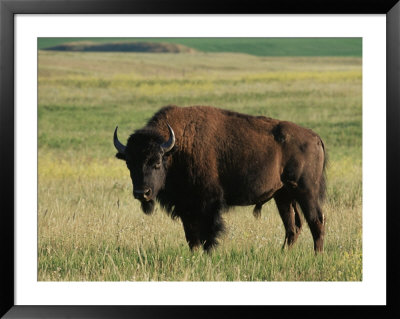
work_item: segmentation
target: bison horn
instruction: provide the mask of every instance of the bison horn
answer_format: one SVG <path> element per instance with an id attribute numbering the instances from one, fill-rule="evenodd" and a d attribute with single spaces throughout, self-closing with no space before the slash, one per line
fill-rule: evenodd
<path id="1" fill-rule="evenodd" d="M 116 126 L 114 133 L 114 145 L 116 149 L 117 149 L 119 153 L 124 154 L 125 154 L 125 148 L 126 148 L 118 139 L 117 132 L 118 126 Z"/>
<path id="2" fill-rule="evenodd" d="M 168 141 L 161 144 L 161 148 L 163 149 L 165 153 L 168 152 L 174 147 L 175 143 L 175 135 L 173 130 L 167 122 L 167 124 L 170 136 L 169 137 Z"/>

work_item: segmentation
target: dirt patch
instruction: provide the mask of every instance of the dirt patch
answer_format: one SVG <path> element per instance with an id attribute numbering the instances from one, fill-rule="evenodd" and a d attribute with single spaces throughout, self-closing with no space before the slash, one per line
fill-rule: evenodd
<path id="1" fill-rule="evenodd" d="M 164 53 L 192 53 L 197 51 L 187 46 L 171 43 L 143 42 L 122 42 L 106 43 L 84 42 L 72 42 L 68 43 L 59 45 L 52 47 L 47 48 L 44 50 L 63 51 L 92 52 L 141 52 Z"/>

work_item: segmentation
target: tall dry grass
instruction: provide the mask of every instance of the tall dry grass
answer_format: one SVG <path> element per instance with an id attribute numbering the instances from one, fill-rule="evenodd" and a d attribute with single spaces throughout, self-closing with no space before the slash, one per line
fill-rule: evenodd
<path id="1" fill-rule="evenodd" d="M 230 53 L 194 54 L 74 53 L 39 52 L 39 129 L 38 279 L 45 280 L 101 281 L 106 280 L 217 281 L 302 280 L 333 281 L 362 280 L 362 163 L 361 154 L 362 125 L 361 82 L 361 58 L 269 58 Z M 329 151 L 328 193 L 324 208 L 327 219 L 325 254 L 314 256 L 311 234 L 306 224 L 294 249 L 281 251 L 285 231 L 273 201 L 263 207 L 261 220 L 254 220 L 251 207 L 236 208 L 224 215 L 227 229 L 219 247 L 209 255 L 199 251 L 192 253 L 188 249 L 180 221 L 173 221 L 158 208 L 153 216 L 145 216 L 131 195 L 132 187 L 125 164 L 115 159 L 112 138 L 113 130 L 118 123 L 122 142 L 134 130 L 144 125 L 155 111 L 165 104 L 191 105 L 206 104 L 251 114 L 264 115 L 292 121 L 311 128 L 321 135 Z"/>

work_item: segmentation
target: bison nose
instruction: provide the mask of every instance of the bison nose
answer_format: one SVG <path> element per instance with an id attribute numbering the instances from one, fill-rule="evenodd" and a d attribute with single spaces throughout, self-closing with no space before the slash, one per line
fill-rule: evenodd
<path id="1" fill-rule="evenodd" d="M 152 190 L 150 188 L 146 188 L 142 190 L 134 190 L 134 197 L 137 199 L 142 200 L 140 199 L 150 200 L 151 198 Z"/>

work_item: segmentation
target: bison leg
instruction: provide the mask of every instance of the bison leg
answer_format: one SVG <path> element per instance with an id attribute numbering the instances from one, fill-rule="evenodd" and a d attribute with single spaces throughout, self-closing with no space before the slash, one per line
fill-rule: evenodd
<path id="1" fill-rule="evenodd" d="M 200 237 L 203 248 L 206 252 L 210 252 L 212 248 L 218 244 L 218 236 L 223 232 L 224 228 L 224 224 L 221 216 L 219 211 L 208 215 L 209 216 L 203 216 L 201 222 L 201 226 Z"/>
<path id="2" fill-rule="evenodd" d="M 191 250 L 193 250 L 198 246 L 202 245 L 203 249 L 208 252 L 219 243 L 217 239 L 219 235 L 224 229 L 224 224 L 219 212 L 216 213 L 208 215 L 194 214 L 196 216 L 202 216 L 195 218 L 181 217 L 185 233 L 186 239 Z"/>
<path id="3" fill-rule="evenodd" d="M 199 223 L 194 220 L 195 219 L 189 218 L 181 218 L 183 225 L 185 233 L 186 240 L 187 240 L 189 247 L 192 251 L 197 247 L 201 245 L 201 243 L 199 235 Z"/>
<path id="4" fill-rule="evenodd" d="M 318 202 L 317 196 L 311 196 L 308 194 L 304 194 L 298 197 L 298 201 L 302 209 L 304 215 L 310 228 L 313 237 L 314 243 L 314 249 L 316 253 L 323 251 L 323 247 L 325 228 L 325 223 L 324 216 Z"/>
<path id="5" fill-rule="evenodd" d="M 283 250 L 286 244 L 290 248 L 294 244 L 298 237 L 301 231 L 302 225 L 302 220 L 300 215 L 297 210 L 296 203 L 288 190 L 282 189 L 276 193 L 274 197 L 277 207 L 285 228 L 285 239 L 282 248 Z"/>

